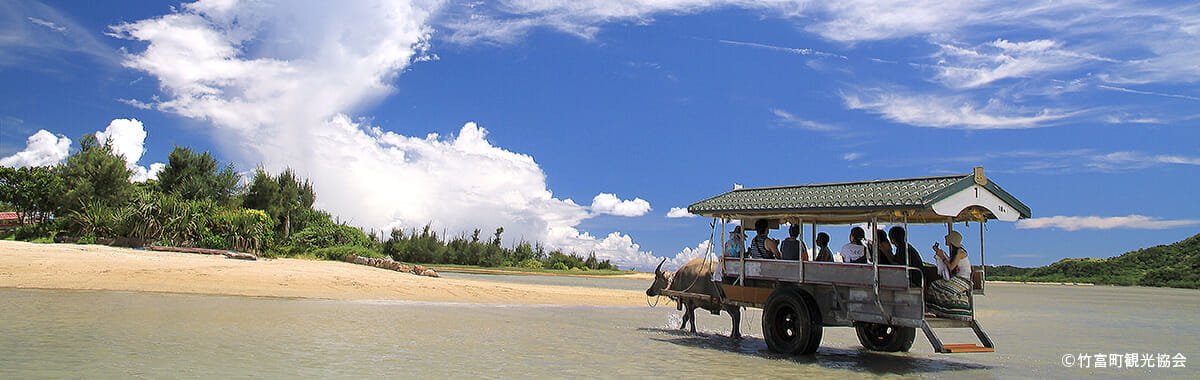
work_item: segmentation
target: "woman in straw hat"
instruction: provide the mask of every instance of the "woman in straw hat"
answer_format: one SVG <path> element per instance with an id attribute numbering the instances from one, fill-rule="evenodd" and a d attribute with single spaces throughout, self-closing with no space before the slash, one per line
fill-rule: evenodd
<path id="1" fill-rule="evenodd" d="M 926 296 L 926 301 L 931 310 L 938 314 L 970 315 L 970 309 L 968 293 L 971 287 L 971 266 L 966 251 L 962 247 L 962 235 L 954 230 L 945 235 L 945 242 L 949 248 L 949 253 L 942 250 L 937 242 L 933 246 L 938 273 L 942 278 L 930 283 Z"/>

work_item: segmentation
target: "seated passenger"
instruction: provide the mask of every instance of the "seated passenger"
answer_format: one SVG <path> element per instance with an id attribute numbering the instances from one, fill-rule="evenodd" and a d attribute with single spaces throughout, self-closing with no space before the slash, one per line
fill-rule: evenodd
<path id="1" fill-rule="evenodd" d="M 739 258 L 744 256 L 746 251 L 745 242 L 746 236 L 741 226 L 736 226 L 730 233 L 730 237 L 724 244 L 724 257 L 730 257 Z"/>
<path id="2" fill-rule="evenodd" d="M 807 249 L 803 242 L 799 238 L 802 234 L 800 225 L 794 224 L 789 227 L 789 237 L 781 242 L 779 249 L 782 255 L 782 260 L 801 260 L 808 261 L 808 256 Z"/>
<path id="3" fill-rule="evenodd" d="M 873 256 L 877 258 L 879 264 L 886 265 L 898 265 L 893 256 L 892 246 L 890 245 L 887 233 L 882 230 L 876 230 L 874 241 L 874 245 L 877 253 Z"/>
<path id="4" fill-rule="evenodd" d="M 867 263 L 866 247 L 863 245 L 862 241 L 865 237 L 865 231 L 860 227 L 853 227 L 849 236 L 849 242 L 840 249 L 839 253 L 843 259 L 844 262 L 851 263 Z"/>
<path id="5" fill-rule="evenodd" d="M 895 264 L 900 265 L 905 265 L 910 268 L 914 268 L 917 270 L 909 270 L 910 282 L 913 287 L 918 287 L 922 284 L 923 272 L 922 274 L 923 263 L 919 253 L 912 245 L 907 243 L 905 230 L 899 226 L 894 226 L 889 231 L 888 236 L 891 243 L 896 249 L 894 256 Z"/>
<path id="6" fill-rule="evenodd" d="M 817 234 L 815 241 L 816 246 L 813 250 L 817 253 L 813 261 L 833 262 L 833 255 L 828 247 L 830 239 L 829 235 L 823 232 Z"/>
<path id="7" fill-rule="evenodd" d="M 781 256 L 778 248 L 778 241 L 768 237 L 768 229 L 769 225 L 767 219 L 758 219 L 755 224 L 756 236 L 752 241 L 747 253 L 752 258 L 773 259 Z"/>
<path id="8" fill-rule="evenodd" d="M 943 251 L 936 242 L 933 247 L 939 275 L 942 277 L 930 283 L 925 295 L 925 300 L 931 310 L 937 314 L 970 315 L 969 292 L 971 288 L 971 266 L 965 250 L 961 246 L 962 236 L 957 231 L 952 231 L 945 236 L 945 241 L 949 248 L 949 254 Z"/>

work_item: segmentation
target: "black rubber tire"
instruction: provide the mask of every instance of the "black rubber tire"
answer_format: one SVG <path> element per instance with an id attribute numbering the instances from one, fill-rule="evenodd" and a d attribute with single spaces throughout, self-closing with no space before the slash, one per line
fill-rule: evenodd
<path id="1" fill-rule="evenodd" d="M 856 322 L 855 327 L 860 343 L 866 348 L 870 350 L 888 352 L 905 352 L 909 351 L 915 339 L 915 328 L 860 322 Z"/>
<path id="2" fill-rule="evenodd" d="M 816 306 L 811 297 L 801 290 L 785 288 L 774 291 L 768 299 L 763 311 L 762 318 L 763 335 L 768 347 L 771 351 L 788 354 L 800 354 L 805 355 L 814 353 L 820 346 L 822 328 Z"/>

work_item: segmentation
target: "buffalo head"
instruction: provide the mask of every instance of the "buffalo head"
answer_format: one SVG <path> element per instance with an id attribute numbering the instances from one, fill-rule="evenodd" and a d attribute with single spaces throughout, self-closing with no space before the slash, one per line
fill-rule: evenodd
<path id="1" fill-rule="evenodd" d="M 647 296 L 656 296 L 669 285 L 671 272 L 662 271 L 661 268 L 666 259 L 664 258 L 656 268 L 655 273 L 655 279 L 651 286 L 646 291 Z"/>

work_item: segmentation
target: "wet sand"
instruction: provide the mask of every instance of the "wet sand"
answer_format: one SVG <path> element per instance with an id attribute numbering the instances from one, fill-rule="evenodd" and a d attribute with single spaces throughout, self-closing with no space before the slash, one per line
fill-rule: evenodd
<path id="1" fill-rule="evenodd" d="M 425 277 L 342 262 L 287 259 L 250 261 L 227 259 L 221 256 L 139 250 L 96 245 L 40 244 L 0 240 L 0 287 L 19 288 L 132 291 L 272 297 L 368 300 L 392 300 L 494 304 L 628 306 L 645 305 L 645 294 L 636 291 L 528 284 L 516 284 L 457 279 Z"/>

